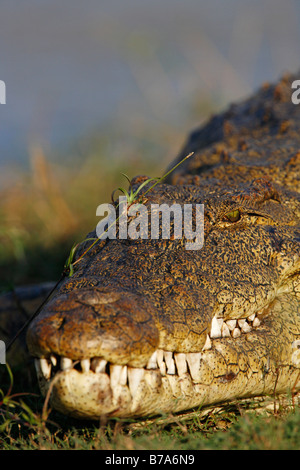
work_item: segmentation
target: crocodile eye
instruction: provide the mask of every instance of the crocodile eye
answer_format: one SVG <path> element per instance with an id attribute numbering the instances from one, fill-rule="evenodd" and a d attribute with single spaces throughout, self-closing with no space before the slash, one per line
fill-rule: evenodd
<path id="1" fill-rule="evenodd" d="M 227 213 L 225 216 L 226 219 L 231 222 L 235 222 L 239 220 L 240 218 L 240 212 L 238 209 Z"/>

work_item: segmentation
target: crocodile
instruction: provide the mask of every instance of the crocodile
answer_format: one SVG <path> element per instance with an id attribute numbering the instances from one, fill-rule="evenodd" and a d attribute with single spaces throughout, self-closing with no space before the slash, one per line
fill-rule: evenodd
<path id="1" fill-rule="evenodd" d="M 35 359 L 38 380 L 43 394 L 49 396 L 53 407 L 60 412 L 78 418 L 97 420 L 101 417 L 140 418 L 203 408 L 246 398 L 298 392 L 300 385 L 300 211 L 300 107 L 291 103 L 291 84 L 295 77 L 287 74 L 274 84 L 264 84 L 253 96 L 228 107 L 223 113 L 212 117 L 200 128 L 193 131 L 175 162 L 180 162 L 186 154 L 194 153 L 152 189 L 146 183 L 141 192 L 146 207 L 155 204 L 204 205 L 204 244 L 200 250 L 187 250 L 185 236 L 153 239 L 105 239 L 93 244 L 87 239 L 97 237 L 94 230 L 76 251 L 73 274 L 63 279 L 49 301 L 28 327 L 27 340 L 29 352 Z M 148 178 L 138 175 L 131 182 L 133 188 L 137 188 Z"/>

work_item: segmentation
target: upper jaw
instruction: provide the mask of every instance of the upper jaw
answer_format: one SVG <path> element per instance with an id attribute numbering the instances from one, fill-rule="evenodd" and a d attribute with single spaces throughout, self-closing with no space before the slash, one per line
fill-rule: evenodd
<path id="1" fill-rule="evenodd" d="M 158 350 L 182 353 L 200 353 L 211 348 L 211 341 L 218 338 L 227 337 L 238 338 L 242 333 L 247 333 L 259 326 L 264 310 L 251 312 L 247 315 L 238 314 L 234 317 L 222 317 L 217 312 L 210 311 L 211 318 L 203 323 L 202 331 L 198 334 L 188 335 L 184 339 L 161 327 L 157 320 L 161 322 L 161 318 L 147 300 L 137 295 L 112 292 L 102 292 L 98 289 L 92 296 L 89 290 L 74 291 L 69 294 L 58 295 L 50 301 L 42 313 L 34 319 L 28 330 L 27 339 L 29 350 L 32 356 L 49 359 L 57 357 L 59 363 L 61 358 L 67 358 L 73 361 L 92 361 L 99 358 L 104 360 L 108 363 L 136 367 L 146 367 L 152 356 Z"/>
<path id="2" fill-rule="evenodd" d="M 52 376 L 54 371 L 66 371 L 76 363 L 76 370 L 97 373 L 114 366 L 144 369 L 159 369 L 161 373 L 180 369 L 183 356 L 188 365 L 190 355 L 201 354 L 210 349 L 214 340 L 221 338 L 238 338 L 258 328 L 268 306 L 275 297 L 275 290 L 270 290 L 261 307 L 253 303 L 253 310 L 247 312 L 231 311 L 229 316 L 222 316 L 225 310 L 212 309 L 206 313 L 210 315 L 210 319 L 203 318 L 203 326 L 200 334 L 178 339 L 161 324 L 163 318 L 145 297 L 131 293 L 98 288 L 76 290 L 68 294 L 58 293 L 47 305 L 43 312 L 34 319 L 28 331 L 27 340 L 31 355 L 42 360 L 37 362 L 41 375 L 48 380 Z M 283 289 L 289 292 L 290 284 Z M 165 360 L 158 360 L 162 353 Z M 200 309 L 197 313 L 201 319 Z"/>
<path id="3" fill-rule="evenodd" d="M 181 375 L 189 370 L 194 380 L 196 380 L 194 364 L 195 358 L 200 361 L 201 354 L 211 349 L 213 341 L 220 338 L 237 338 L 259 327 L 261 315 L 252 314 L 247 318 L 243 318 L 225 321 L 220 318 L 213 317 L 211 324 L 210 331 L 206 336 L 206 340 L 202 348 L 197 352 L 175 352 L 156 348 L 144 363 L 139 357 L 140 362 L 137 366 L 124 362 L 124 358 L 118 362 L 111 362 L 101 355 L 97 355 L 93 357 L 88 356 L 87 354 L 76 360 L 72 355 L 66 356 L 52 352 L 39 351 L 36 361 L 36 366 L 39 376 L 48 381 L 57 372 L 67 371 L 74 368 L 78 371 L 85 373 L 107 373 L 121 383 L 125 384 L 130 370 L 159 370 L 162 376 L 168 375 Z"/>

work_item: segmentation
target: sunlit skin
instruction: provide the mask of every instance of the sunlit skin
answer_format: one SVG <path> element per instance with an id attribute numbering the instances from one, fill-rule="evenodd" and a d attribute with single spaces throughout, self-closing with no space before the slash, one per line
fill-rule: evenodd
<path id="1" fill-rule="evenodd" d="M 36 358 L 39 381 L 44 394 L 51 388 L 52 405 L 62 412 L 78 417 L 97 419 L 101 416 L 138 417 L 185 410 L 241 398 L 277 393 L 295 392 L 299 388 L 300 346 L 300 215 L 299 179 L 300 169 L 300 109 L 290 101 L 292 76 L 273 86 L 263 87 L 252 99 L 231 108 L 222 115 L 214 118 L 201 130 L 193 134 L 175 164 L 191 152 L 195 153 L 147 194 L 146 206 L 156 203 L 204 204 L 204 245 L 201 250 L 189 251 L 185 249 L 185 239 L 155 240 L 102 240 L 89 250 L 90 241 L 83 244 L 76 250 L 73 275 L 63 281 L 50 301 L 29 328 L 27 339 L 30 352 Z M 146 178 L 137 176 L 131 183 L 136 189 Z"/>

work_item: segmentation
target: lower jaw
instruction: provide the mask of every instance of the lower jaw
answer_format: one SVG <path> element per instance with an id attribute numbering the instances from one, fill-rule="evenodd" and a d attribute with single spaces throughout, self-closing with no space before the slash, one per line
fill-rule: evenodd
<path id="1" fill-rule="evenodd" d="M 184 374 L 183 376 L 171 375 L 162 376 L 158 370 L 146 370 L 133 397 L 127 385 L 116 384 L 112 389 L 109 378 L 105 373 L 81 372 L 74 369 L 58 372 L 49 382 L 40 377 L 40 385 L 44 395 L 49 394 L 52 407 L 64 414 L 81 419 L 99 420 L 102 416 L 110 417 L 131 418 L 171 414 L 195 408 L 201 408 L 238 399 L 264 395 L 282 394 L 292 389 L 297 379 L 299 369 L 291 370 L 290 366 L 284 366 L 276 376 L 276 365 L 269 364 L 269 370 L 253 371 L 240 371 L 236 376 L 233 372 L 214 378 L 210 384 L 194 383 L 189 373 Z"/>

